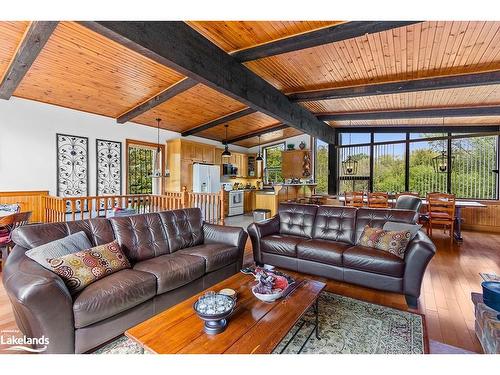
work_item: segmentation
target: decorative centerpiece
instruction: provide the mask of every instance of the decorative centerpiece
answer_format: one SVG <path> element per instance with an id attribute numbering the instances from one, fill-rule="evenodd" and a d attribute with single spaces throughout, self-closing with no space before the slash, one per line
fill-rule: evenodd
<path id="1" fill-rule="evenodd" d="M 258 267 L 256 268 L 247 268 L 241 271 L 244 273 L 250 273 L 254 275 L 257 281 L 256 285 L 252 287 L 253 294 L 260 300 L 266 302 L 273 302 L 282 297 L 290 285 L 294 283 L 293 278 L 278 271 Z"/>
<path id="2" fill-rule="evenodd" d="M 287 145 L 287 149 L 290 151 L 295 149 L 295 144 L 290 143 L 288 144 Z"/>
<path id="3" fill-rule="evenodd" d="M 193 307 L 198 316 L 205 322 L 204 327 L 204 331 L 208 334 L 217 334 L 223 332 L 227 326 L 227 320 L 234 310 L 236 303 L 235 299 L 225 294 L 217 294 L 213 291 L 209 291 L 199 298 L 197 302 L 193 306 Z"/>

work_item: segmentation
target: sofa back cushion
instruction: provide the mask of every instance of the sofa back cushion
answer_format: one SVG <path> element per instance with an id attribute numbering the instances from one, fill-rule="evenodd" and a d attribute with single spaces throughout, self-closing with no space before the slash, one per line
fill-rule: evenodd
<path id="1" fill-rule="evenodd" d="M 14 230 L 12 236 L 13 242 L 17 245 L 27 249 L 31 249 L 65 237 L 69 234 L 67 225 L 63 221 L 58 223 L 38 224 L 22 226 Z"/>
<path id="2" fill-rule="evenodd" d="M 316 214 L 318 206 L 314 205 L 297 204 L 289 203 L 283 203 L 279 205 L 280 230 L 280 234 L 285 234 L 304 237 L 307 238 L 312 238 L 312 232 Z"/>
<path id="3" fill-rule="evenodd" d="M 167 239 L 165 235 L 160 217 L 157 213 L 136 215 L 125 217 L 119 217 L 110 219 L 116 238 L 122 250 L 129 260 L 133 263 L 169 253 L 169 248 Z"/>
<path id="4" fill-rule="evenodd" d="M 172 253 L 178 250 L 189 247 L 200 245 L 203 243 L 203 221 L 201 211 L 199 208 L 190 208 L 188 209 L 184 209 L 161 212 L 159 214 L 164 229 L 168 239 L 169 248 Z"/>
<path id="5" fill-rule="evenodd" d="M 320 206 L 317 211 L 312 237 L 315 239 L 329 240 L 354 245 L 355 237 L 356 213 L 357 209 L 353 207 L 327 206 Z"/>
<path id="6" fill-rule="evenodd" d="M 366 226 L 374 228 L 382 228 L 387 221 L 414 224 L 418 218 L 418 214 L 414 211 L 406 210 L 390 209 L 359 208 L 356 215 L 356 236 L 355 241 L 357 244 Z"/>

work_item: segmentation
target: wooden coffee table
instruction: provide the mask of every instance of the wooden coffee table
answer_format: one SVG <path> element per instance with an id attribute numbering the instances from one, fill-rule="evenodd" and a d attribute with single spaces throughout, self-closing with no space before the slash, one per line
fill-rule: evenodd
<path id="1" fill-rule="evenodd" d="M 325 288 L 325 284 L 298 276 L 294 273 L 296 280 L 295 287 L 284 297 L 272 303 L 266 303 L 259 300 L 253 295 L 251 288 L 255 283 L 253 276 L 238 273 L 206 290 L 218 291 L 227 287 L 237 291 L 238 297 L 236 308 L 229 320 L 228 326 L 225 331 L 216 335 L 205 334 L 203 327 L 204 323 L 196 314 L 193 309 L 193 305 L 204 291 L 164 311 L 142 323 L 126 331 L 125 335 L 139 344 L 146 350 L 153 353 L 164 354 L 185 353 L 210 354 L 235 353 L 233 354 L 271 353 L 295 324 L 308 309 L 314 305 L 316 314 L 316 334 L 318 334 L 317 316 L 318 308 L 317 302 L 320 292 Z"/>

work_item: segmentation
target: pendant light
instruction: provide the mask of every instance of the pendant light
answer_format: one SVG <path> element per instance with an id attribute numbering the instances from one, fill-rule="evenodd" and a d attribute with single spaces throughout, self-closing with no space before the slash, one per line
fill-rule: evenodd
<path id="1" fill-rule="evenodd" d="M 149 177 L 155 178 L 159 178 L 164 177 L 161 168 L 161 157 L 162 157 L 160 145 L 160 126 L 161 118 L 156 118 L 157 124 L 157 147 L 154 164 L 153 166 L 152 175 Z"/>
<path id="2" fill-rule="evenodd" d="M 225 124 L 225 140 L 223 143 L 225 146 L 224 150 L 221 155 L 222 157 L 226 159 L 231 157 L 231 154 L 229 150 L 228 151 L 227 134 L 227 130 L 228 126 L 229 125 Z"/>
<path id="3" fill-rule="evenodd" d="M 258 144 L 258 152 L 257 156 L 255 160 L 258 162 L 263 162 L 263 159 L 261 153 L 261 137 L 259 134 L 258 139 L 259 139 Z"/>
<path id="4" fill-rule="evenodd" d="M 449 169 L 452 167 L 455 156 L 453 154 L 450 159 L 449 157 L 448 159 L 448 154 L 446 150 L 446 141 L 443 146 L 443 151 L 442 149 L 441 154 L 433 158 L 432 161 L 433 166 L 436 173 L 448 173 Z M 443 134 L 445 134 L 444 123 L 444 116 L 443 119 Z M 450 161 L 450 165 L 448 165 L 449 163 Z"/>

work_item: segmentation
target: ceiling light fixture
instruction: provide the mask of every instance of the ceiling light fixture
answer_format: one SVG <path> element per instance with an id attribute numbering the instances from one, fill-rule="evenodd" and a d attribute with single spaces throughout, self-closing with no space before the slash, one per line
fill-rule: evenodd
<path id="1" fill-rule="evenodd" d="M 221 158 L 226 158 L 226 159 L 231 157 L 231 154 L 229 150 L 228 149 L 228 145 L 227 141 L 228 137 L 227 136 L 227 132 L 228 124 L 225 124 L 225 140 L 223 143 L 225 146 L 224 150 L 221 155 L 223 157 Z"/>

